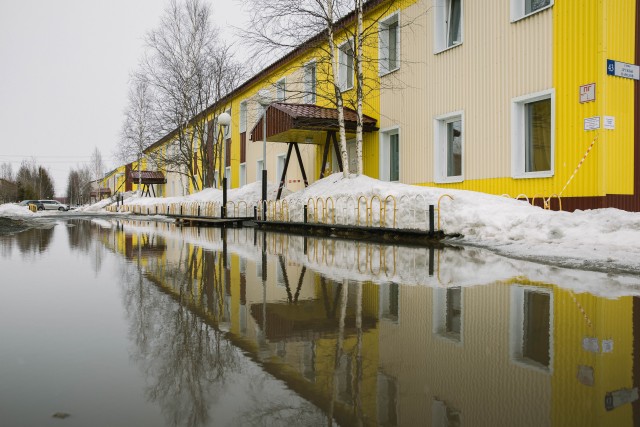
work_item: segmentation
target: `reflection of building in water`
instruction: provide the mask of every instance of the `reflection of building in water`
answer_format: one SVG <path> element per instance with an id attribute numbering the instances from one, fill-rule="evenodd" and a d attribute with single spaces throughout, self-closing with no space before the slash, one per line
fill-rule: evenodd
<path id="1" fill-rule="evenodd" d="M 164 255 L 152 257 L 140 251 L 149 278 L 211 324 L 228 332 L 227 338 L 261 364 L 269 372 L 343 424 L 413 425 L 450 426 L 473 425 L 535 425 L 578 426 L 601 425 L 632 426 L 639 422 L 637 405 L 624 404 L 607 412 L 604 399 L 608 392 L 632 388 L 639 369 L 633 362 L 640 346 L 631 326 L 639 327 L 638 302 L 627 296 L 614 300 L 573 292 L 554 286 L 528 282 L 520 277 L 483 286 L 462 286 L 451 279 L 447 286 L 406 286 L 393 282 L 378 284 L 328 280 L 297 259 L 286 257 L 288 241 L 281 236 L 254 234 L 252 230 L 228 230 L 224 241 L 218 229 L 173 229 L 173 225 L 157 225 L 165 240 L 156 240 L 149 231 L 146 242 L 159 242 Z M 119 237 L 119 251 L 136 256 L 137 243 L 144 247 L 144 232 L 137 237 Z M 309 258 L 330 260 L 334 255 L 312 243 Z M 203 243 L 196 245 L 186 243 L 197 235 Z M 465 268 L 459 261 L 451 263 L 457 268 Z M 455 257 L 454 251 L 441 259 Z M 445 278 L 448 271 L 436 271 Z M 227 249 L 233 243 L 233 254 Z"/>

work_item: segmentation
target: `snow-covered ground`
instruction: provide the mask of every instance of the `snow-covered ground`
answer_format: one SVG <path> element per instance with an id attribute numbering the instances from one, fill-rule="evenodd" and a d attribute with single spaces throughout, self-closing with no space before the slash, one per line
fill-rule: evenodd
<path id="1" fill-rule="evenodd" d="M 511 257 L 545 262 L 566 267 L 604 271 L 640 273 L 640 213 L 632 213 L 615 209 L 599 209 L 570 213 L 545 210 L 517 200 L 475 192 L 426 187 L 384 182 L 364 176 L 343 177 L 338 173 L 318 181 L 304 190 L 286 195 L 285 203 L 274 206 L 277 219 L 302 220 L 303 205 L 310 205 L 309 215 L 312 220 L 317 217 L 318 221 L 365 225 L 368 216 L 372 226 L 426 229 L 428 222 L 428 208 L 430 204 L 440 207 L 439 217 L 440 227 L 448 235 L 460 233 L 461 237 L 448 239 L 449 243 L 487 248 L 499 254 Z M 160 204 L 222 202 L 222 191 L 215 189 L 208 189 L 194 195 L 172 198 L 143 198 L 127 193 L 125 205 L 150 206 Z M 260 200 L 260 183 L 254 183 L 228 192 L 228 200 L 237 204 L 243 200 L 250 207 Z M 42 215 L 14 205 L 0 205 L 0 216 L 25 217 Z M 108 202 L 104 202 L 77 210 L 76 214 L 104 212 Z M 269 199 L 274 200 L 277 189 L 275 184 L 269 183 Z M 270 207 L 269 216 L 274 216 Z"/>

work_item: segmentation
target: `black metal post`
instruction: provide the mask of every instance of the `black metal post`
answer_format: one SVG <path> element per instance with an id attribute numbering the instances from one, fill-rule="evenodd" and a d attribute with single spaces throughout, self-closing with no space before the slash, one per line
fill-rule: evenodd
<path id="1" fill-rule="evenodd" d="M 429 247 L 429 266 L 428 264 L 429 272 L 429 276 L 433 276 L 434 274 L 434 251 L 435 253 L 434 247 Z"/>
<path id="2" fill-rule="evenodd" d="M 434 234 L 435 224 L 434 205 L 429 205 L 429 233 L 432 237 Z"/>
<path id="3" fill-rule="evenodd" d="M 227 178 L 223 177 L 222 181 L 223 201 L 221 212 L 221 216 L 222 218 L 226 218 L 226 214 L 227 196 Z"/>
<path id="4" fill-rule="evenodd" d="M 201 207 L 202 206 L 198 205 L 198 217 L 200 217 L 201 213 Z"/>
<path id="5" fill-rule="evenodd" d="M 308 206 L 305 204 L 303 208 L 303 222 L 306 224 L 308 221 Z M 305 241 L 306 243 L 306 239 L 305 237 Z M 305 252 L 306 254 L 306 249 Z"/>
<path id="6" fill-rule="evenodd" d="M 254 206 L 254 220 L 257 220 L 258 218 L 257 210 L 257 206 Z"/>
<path id="7" fill-rule="evenodd" d="M 263 221 L 266 221 L 267 217 L 266 209 L 267 203 L 267 171 L 263 162 L 262 179 L 262 211 Z M 266 161 L 264 158 L 262 162 Z"/>

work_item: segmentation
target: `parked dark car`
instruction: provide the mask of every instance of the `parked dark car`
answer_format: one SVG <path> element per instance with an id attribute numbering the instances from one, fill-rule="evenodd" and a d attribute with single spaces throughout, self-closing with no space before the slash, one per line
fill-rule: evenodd
<path id="1" fill-rule="evenodd" d="M 28 206 L 29 204 L 33 204 L 37 206 L 37 210 L 43 210 L 45 209 L 44 205 L 41 201 L 37 200 L 24 200 L 20 202 L 19 201 L 18 205 L 23 206 Z"/>

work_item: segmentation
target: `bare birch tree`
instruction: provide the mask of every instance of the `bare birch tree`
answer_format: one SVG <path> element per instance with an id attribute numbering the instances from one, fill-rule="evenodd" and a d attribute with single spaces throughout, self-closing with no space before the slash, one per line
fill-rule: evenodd
<path id="1" fill-rule="evenodd" d="M 326 67 L 328 80 L 323 82 L 330 88 L 326 93 L 317 95 L 334 105 L 338 111 L 340 139 L 340 154 L 344 167 L 344 176 L 348 175 L 348 155 L 343 111 L 346 106 L 352 108 L 357 112 L 356 136 L 357 174 L 362 173 L 364 107 L 371 92 L 380 89 L 381 85 L 377 70 L 381 60 L 377 55 L 367 55 L 365 48 L 377 46 L 381 28 L 380 24 L 399 1 L 393 0 L 383 2 L 356 0 L 244 0 L 252 11 L 250 29 L 242 31 L 246 42 L 255 45 L 263 53 L 283 55 L 298 48 L 312 48 L 321 54 L 321 58 L 315 57 L 318 64 Z M 355 70 L 355 97 L 343 97 L 346 76 L 340 76 L 340 67 L 345 68 L 345 63 L 341 62 L 341 49 L 346 62 L 346 56 L 351 56 Z M 367 79 L 365 71 L 367 67 L 371 69 L 374 79 Z M 416 18 L 404 21 L 403 26 L 408 26 L 413 24 Z M 344 45 L 337 46 L 338 36 L 345 41 Z M 366 26 L 363 18 L 368 12 Z M 403 83 L 394 79 L 394 85 Z M 368 13 L 375 7 L 375 12 Z"/>
<path id="2" fill-rule="evenodd" d="M 152 106 L 152 96 L 148 81 L 141 75 L 135 75 L 132 80 L 128 95 L 128 103 L 125 112 L 125 117 L 121 134 L 120 142 L 118 146 L 120 160 L 129 163 L 137 158 L 138 172 L 138 186 L 140 192 L 142 188 L 141 183 L 141 171 L 142 157 L 144 152 L 155 140 L 157 135 L 154 125 L 155 121 Z M 149 159 L 152 161 L 153 157 Z"/>
<path id="3" fill-rule="evenodd" d="M 153 93 L 153 105 L 157 134 L 173 136 L 169 150 L 155 150 L 152 154 L 156 162 L 163 165 L 166 169 L 186 176 L 197 191 L 201 188 L 201 181 L 207 187 L 212 184 L 216 150 L 211 146 L 216 142 L 209 131 L 216 119 L 207 122 L 206 109 L 216 103 L 237 86 L 242 76 L 242 68 L 234 59 L 230 47 L 220 40 L 218 29 L 213 25 L 210 6 L 199 0 L 187 0 L 182 3 L 172 0 L 165 11 L 159 26 L 147 34 L 146 41 L 148 50 L 142 61 L 141 70 Z"/>

